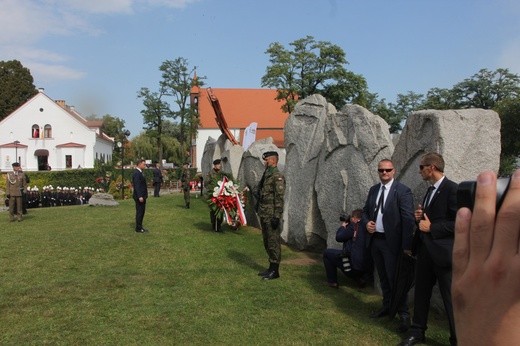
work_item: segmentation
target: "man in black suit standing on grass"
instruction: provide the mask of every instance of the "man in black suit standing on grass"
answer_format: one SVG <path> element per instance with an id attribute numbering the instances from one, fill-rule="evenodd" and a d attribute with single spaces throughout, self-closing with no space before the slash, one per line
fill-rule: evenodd
<path id="1" fill-rule="evenodd" d="M 371 314 L 370 318 L 380 318 L 389 315 L 390 303 L 394 287 L 394 279 L 398 260 L 402 253 L 411 254 L 412 239 L 415 226 L 413 194 L 408 187 L 394 179 L 395 169 L 391 159 L 382 159 L 378 165 L 378 174 L 381 182 L 371 187 L 363 210 L 363 220 L 367 221 L 366 228 L 369 235 L 368 244 L 371 255 L 379 276 L 381 288 L 383 295 L 383 305 L 381 309 Z M 410 320 L 406 296 L 404 297 L 397 307 L 400 320 L 398 331 L 405 332 L 409 328 Z"/>
<path id="2" fill-rule="evenodd" d="M 144 160 L 140 159 L 137 163 L 136 167 L 133 172 L 132 176 L 133 192 L 133 198 L 135 202 L 136 208 L 136 212 L 135 221 L 136 219 L 135 231 L 139 233 L 144 233 L 149 231 L 144 229 L 142 225 L 146 207 L 146 200 L 148 195 L 147 186 L 146 180 L 144 176 L 143 171 L 146 165 Z"/>
<path id="3" fill-rule="evenodd" d="M 423 202 L 415 212 L 415 216 L 418 227 L 415 237 L 417 248 L 417 268 L 416 272 L 413 322 L 408 337 L 402 341 L 401 345 L 412 345 L 424 342 L 431 297 L 434 284 L 438 281 L 441 294 L 448 319 L 450 331 L 450 345 L 457 345 L 451 295 L 452 265 L 452 252 L 454 240 L 454 229 L 457 210 L 457 184 L 444 176 L 444 159 L 440 154 L 431 152 L 424 155 L 421 159 L 419 168 L 422 178 L 430 184 Z"/>

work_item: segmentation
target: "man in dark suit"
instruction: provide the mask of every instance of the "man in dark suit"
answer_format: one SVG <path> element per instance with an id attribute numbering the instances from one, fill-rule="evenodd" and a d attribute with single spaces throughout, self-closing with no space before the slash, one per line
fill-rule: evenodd
<path id="1" fill-rule="evenodd" d="M 135 202 L 136 209 L 136 213 L 135 220 L 136 220 L 135 231 L 139 233 L 144 233 L 149 231 L 144 229 L 142 225 L 146 207 L 146 201 L 148 194 L 146 180 L 144 176 L 143 171 L 146 165 L 144 160 L 140 160 L 139 159 L 132 175 L 133 193 L 133 198 Z"/>
<path id="2" fill-rule="evenodd" d="M 159 163 L 155 162 L 154 161 L 153 176 L 154 196 L 155 197 L 160 197 L 160 191 L 163 180 L 162 173 L 160 169 Z"/>
<path id="3" fill-rule="evenodd" d="M 413 345 L 424 341 L 432 291 L 437 280 L 448 319 L 450 331 L 450 344 L 456 345 L 456 338 L 451 296 L 452 264 L 452 253 L 454 238 L 454 228 L 457 209 L 457 191 L 458 185 L 444 176 L 444 159 L 439 153 L 427 153 L 421 158 L 420 173 L 423 179 L 431 184 L 422 203 L 415 212 L 415 217 L 418 224 L 418 230 L 415 237 L 417 248 L 417 264 L 415 289 L 413 322 L 408 337 L 402 341 L 401 345 Z"/>
<path id="4" fill-rule="evenodd" d="M 413 234 L 415 228 L 414 205 L 412 192 L 408 187 L 394 180 L 395 169 L 391 160 L 385 159 L 378 163 L 378 172 L 381 183 L 375 185 L 370 188 L 363 212 L 363 219 L 368 221 L 366 227 L 369 234 L 368 243 L 374 264 L 377 270 L 383 295 L 383 305 L 381 309 L 371 314 L 372 319 L 388 316 L 393 287 L 394 278 L 399 257 L 402 253 L 411 254 L 411 249 Z M 410 320 L 406 296 L 404 296 L 398 307 L 398 312 L 400 320 L 398 331 L 405 332 L 410 324 Z"/>

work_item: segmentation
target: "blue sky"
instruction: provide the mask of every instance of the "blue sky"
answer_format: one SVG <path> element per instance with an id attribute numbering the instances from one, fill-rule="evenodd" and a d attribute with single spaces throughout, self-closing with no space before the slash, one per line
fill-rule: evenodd
<path id="1" fill-rule="evenodd" d="M 264 53 L 271 42 L 279 42 L 288 48 L 291 41 L 311 35 L 317 40 L 328 41 L 343 48 L 349 62 L 348 69 L 365 77 L 372 92 L 376 92 L 388 101 L 395 101 L 396 94 L 411 91 L 422 93 L 433 87 L 450 87 L 482 69 L 509 68 L 511 72 L 520 74 L 520 1 L 514 0 L 223 0 L 0 0 L 0 60 L 18 59 L 31 70 L 36 86 L 45 88 L 45 93 L 53 99 L 62 99 L 74 106 L 85 116 L 110 114 L 122 118 L 134 136 L 142 130 L 142 103 L 136 96 L 141 86 L 157 91 L 160 78 L 159 66 L 162 62 L 180 57 L 186 58 L 191 66 L 197 66 L 197 75 L 206 76 L 206 85 L 215 88 L 259 88 L 268 63 L 268 56 Z"/>

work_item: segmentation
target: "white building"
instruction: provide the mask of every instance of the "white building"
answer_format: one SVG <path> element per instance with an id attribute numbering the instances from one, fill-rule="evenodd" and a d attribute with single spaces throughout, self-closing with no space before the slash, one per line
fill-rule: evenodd
<path id="1" fill-rule="evenodd" d="M 64 101 L 59 100 L 55 101 L 50 98 L 40 89 L 36 95 L 0 122 L 0 170 L 4 171 L 11 170 L 13 162 L 19 162 L 24 171 L 30 171 L 47 170 L 49 166 L 54 170 L 62 170 L 74 168 L 93 168 L 96 160 L 103 162 L 111 162 L 114 143 L 114 139 L 101 132 L 102 120 L 89 121 L 82 117 L 73 107 L 66 105 Z"/>

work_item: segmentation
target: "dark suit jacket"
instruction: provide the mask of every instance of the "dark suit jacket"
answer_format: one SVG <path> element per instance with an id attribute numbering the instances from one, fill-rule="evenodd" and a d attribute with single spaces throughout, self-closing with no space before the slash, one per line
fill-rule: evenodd
<path id="1" fill-rule="evenodd" d="M 146 199 L 148 196 L 146 180 L 143 173 L 138 170 L 139 169 L 134 169 L 132 176 L 133 192 L 133 196 L 134 200 L 138 200 L 141 196 L 142 197 Z"/>
<path id="2" fill-rule="evenodd" d="M 451 266 L 452 262 L 452 253 L 454 238 L 454 228 L 457 209 L 457 192 L 458 184 L 446 178 L 445 177 L 441 184 L 435 191 L 430 203 L 424 212 L 428 217 L 431 222 L 430 231 L 428 234 L 417 230 L 416 235 L 419 241 L 419 246 L 424 245 L 435 264 L 441 267 Z"/>
<path id="3" fill-rule="evenodd" d="M 162 183 L 163 181 L 162 173 L 160 169 L 156 167 L 153 170 L 153 183 Z"/>
<path id="4" fill-rule="evenodd" d="M 383 226 L 385 230 L 386 239 L 392 252 L 397 256 L 404 250 L 410 250 L 412 245 L 413 236 L 416 225 L 415 223 L 413 194 L 408 187 L 395 180 L 394 181 L 385 201 L 383 217 Z M 366 202 L 363 211 L 363 219 L 367 222 L 371 220 L 375 222 L 375 211 L 377 204 L 377 196 L 382 184 L 378 183 L 370 188 Z M 368 241 L 369 245 L 373 234 L 369 234 Z"/>
<path id="5" fill-rule="evenodd" d="M 336 241 L 344 243 L 343 251 L 349 255 L 352 267 L 354 270 L 363 271 L 365 270 L 366 256 L 366 248 L 365 244 L 367 235 L 366 228 L 366 222 L 362 220 L 357 223 L 357 232 L 355 235 L 355 230 L 356 224 L 352 222 L 345 227 L 341 226 L 337 231 L 336 236 Z"/>

